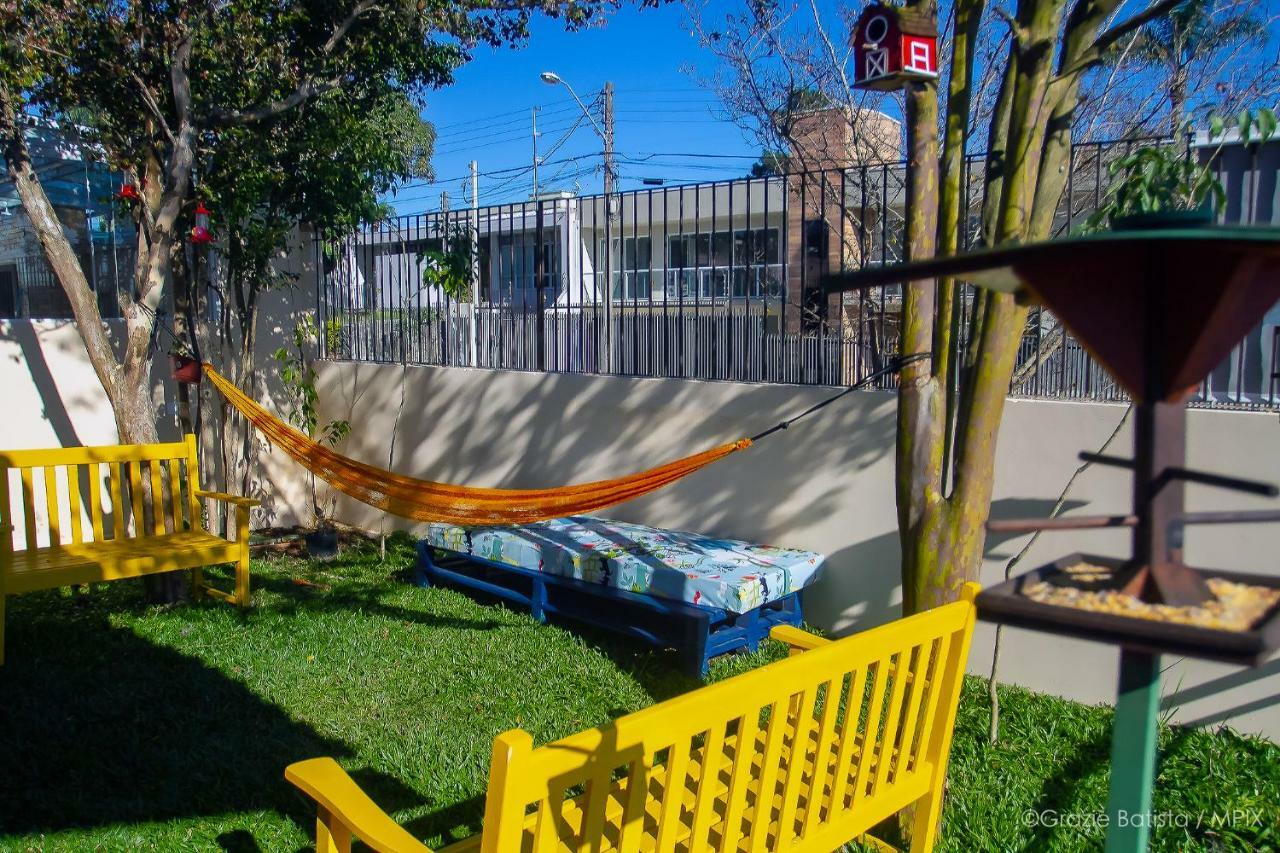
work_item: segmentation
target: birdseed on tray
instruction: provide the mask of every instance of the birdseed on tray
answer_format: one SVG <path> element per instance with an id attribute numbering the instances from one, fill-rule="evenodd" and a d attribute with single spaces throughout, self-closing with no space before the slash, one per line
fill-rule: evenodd
<path id="1" fill-rule="evenodd" d="M 1242 632 L 1249 630 L 1280 602 L 1280 589 L 1236 583 L 1218 578 L 1207 578 L 1206 583 L 1214 598 L 1199 606 L 1181 607 L 1146 602 L 1110 587 L 1115 572 L 1110 568 L 1082 562 L 1066 568 L 1048 579 L 1024 586 L 1024 596 L 1040 603 L 1142 619 L 1183 624 L 1212 629 Z"/>

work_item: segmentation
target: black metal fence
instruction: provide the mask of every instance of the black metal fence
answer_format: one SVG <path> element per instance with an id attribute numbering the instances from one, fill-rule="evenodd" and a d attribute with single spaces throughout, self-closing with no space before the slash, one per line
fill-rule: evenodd
<path id="1" fill-rule="evenodd" d="M 821 280 L 830 273 L 902 260 L 906 163 L 875 163 L 848 169 L 655 188 L 585 197 L 558 195 L 525 202 L 401 217 L 377 224 L 334 244 L 317 244 L 322 354 L 327 358 L 565 372 L 849 386 L 879 369 L 896 348 L 902 301 L 899 286 L 842 295 L 824 295 Z M 1065 399 L 1122 400 L 1123 392 L 1049 312 L 1036 309 L 1029 318 L 1010 393 Z M 1205 384 L 1201 405 L 1269 407 L 1276 403 L 1274 332 L 1266 327 L 1256 331 Z M 1099 206 L 1108 185 L 1108 164 L 1147 140 L 1077 144 L 1054 231 L 1067 233 Z M 973 157 L 964 172 L 965 246 L 979 237 L 983 158 Z M 445 284 L 460 265 L 470 282 L 461 293 Z"/>

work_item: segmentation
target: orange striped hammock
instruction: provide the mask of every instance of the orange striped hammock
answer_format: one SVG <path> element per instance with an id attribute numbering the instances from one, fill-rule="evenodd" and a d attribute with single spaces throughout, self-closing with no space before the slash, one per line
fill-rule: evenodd
<path id="1" fill-rule="evenodd" d="M 248 419 L 261 434 L 305 469 L 346 495 L 381 510 L 416 521 L 443 522 L 467 525 L 494 525 L 532 522 L 595 511 L 654 492 L 752 444 L 752 440 L 745 438 L 636 473 L 617 478 L 576 485 L 539 489 L 474 488 L 407 477 L 345 457 L 277 418 L 205 363 L 202 371 L 233 407 Z"/>

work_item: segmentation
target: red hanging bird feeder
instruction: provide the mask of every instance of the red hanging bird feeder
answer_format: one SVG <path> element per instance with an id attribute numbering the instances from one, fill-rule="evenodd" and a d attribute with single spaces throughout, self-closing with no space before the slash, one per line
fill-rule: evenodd
<path id="1" fill-rule="evenodd" d="M 191 232 L 191 242 L 197 244 L 206 244 L 212 242 L 213 236 L 209 229 L 209 216 L 210 212 L 203 204 L 203 202 L 198 202 L 197 206 L 194 212 L 195 218 L 195 224 Z"/>
<path id="2" fill-rule="evenodd" d="M 129 202 L 140 202 L 142 198 L 138 189 L 134 184 L 127 182 L 122 182 L 121 188 L 116 194 L 116 198 L 122 201 Z"/>

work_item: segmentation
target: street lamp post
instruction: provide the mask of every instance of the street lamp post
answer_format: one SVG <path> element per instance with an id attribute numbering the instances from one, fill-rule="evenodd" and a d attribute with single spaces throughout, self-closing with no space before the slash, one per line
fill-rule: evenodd
<path id="1" fill-rule="evenodd" d="M 603 126 L 594 116 L 569 83 L 553 71 L 543 71 L 539 78 L 548 85 L 564 85 L 592 125 L 593 129 L 601 139 L 603 148 L 605 218 L 604 275 L 603 301 L 605 310 L 605 335 L 604 372 L 609 373 L 612 365 L 611 328 L 612 279 L 614 200 L 616 177 L 614 158 L 614 131 L 613 84 L 606 81 L 603 92 Z M 597 352 L 597 365 L 601 361 Z M 599 294 L 600 289 L 597 283 L 596 289 Z"/>

